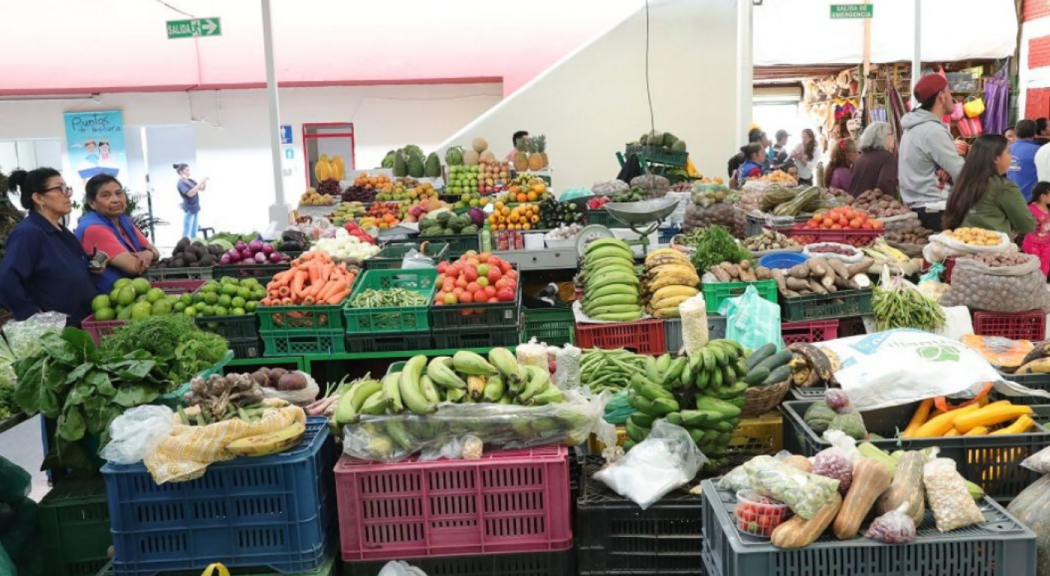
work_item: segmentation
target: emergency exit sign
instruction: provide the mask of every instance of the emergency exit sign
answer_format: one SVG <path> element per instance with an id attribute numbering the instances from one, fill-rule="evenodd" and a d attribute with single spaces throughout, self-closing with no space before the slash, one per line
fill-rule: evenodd
<path id="1" fill-rule="evenodd" d="M 166 26 L 168 39 L 177 39 L 198 37 L 221 36 L 221 23 L 220 18 L 216 17 L 206 18 L 166 21 Z"/>
<path id="2" fill-rule="evenodd" d="M 831 19 L 869 19 L 873 17 L 873 5 L 869 4 L 840 4 L 836 5 L 831 5 L 830 15 Z"/>

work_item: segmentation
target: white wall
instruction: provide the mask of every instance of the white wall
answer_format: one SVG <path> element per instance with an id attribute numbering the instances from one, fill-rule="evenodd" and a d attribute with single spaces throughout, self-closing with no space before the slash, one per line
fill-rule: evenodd
<path id="1" fill-rule="evenodd" d="M 444 142 L 442 146 L 468 145 L 474 137 L 485 137 L 498 157 L 506 154 L 510 149 L 512 132 L 522 129 L 534 134 L 546 134 L 556 190 L 592 185 L 596 181 L 614 178 L 620 169 L 614 154 L 651 127 L 645 83 L 646 22 L 644 9 L 600 38 L 560 62 Z M 736 139 L 736 112 L 740 101 L 736 96 L 736 56 L 737 0 L 728 0 L 678 1 L 651 3 L 650 83 L 657 130 L 672 132 L 687 142 L 692 160 L 701 172 L 722 175 Z"/>
<path id="2" fill-rule="evenodd" d="M 195 177 L 210 176 L 208 198 L 202 198 L 202 222 L 221 230 L 246 232 L 264 227 L 274 196 L 270 158 L 266 95 L 262 89 L 181 93 L 136 93 L 102 94 L 100 101 L 76 100 L 0 101 L 0 141 L 41 138 L 60 138 L 64 144 L 63 111 L 122 109 L 126 131 L 139 127 L 193 125 L 196 148 Z M 352 121 L 355 125 L 358 168 L 376 167 L 389 149 L 415 143 L 428 152 L 456 130 L 502 100 L 502 87 L 499 83 L 485 84 L 338 87 L 322 88 L 292 88 L 280 90 L 281 123 L 293 125 L 297 161 L 284 183 L 287 203 L 295 204 L 305 187 L 301 152 L 301 123 L 310 122 Z M 176 203 L 154 202 L 154 209 L 163 220 L 181 223 L 181 213 Z M 62 169 L 71 183 L 73 173 L 64 157 Z"/>

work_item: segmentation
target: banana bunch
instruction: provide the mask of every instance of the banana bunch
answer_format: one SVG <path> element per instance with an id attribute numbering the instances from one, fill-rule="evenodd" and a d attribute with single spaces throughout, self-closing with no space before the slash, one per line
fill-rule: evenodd
<path id="1" fill-rule="evenodd" d="M 264 456 L 279 453 L 294 447 L 299 444 L 305 433 L 306 416 L 304 411 L 300 409 L 296 414 L 296 418 L 290 425 L 278 430 L 237 439 L 227 444 L 225 448 L 228 453 L 237 456 Z"/>
<path id="2" fill-rule="evenodd" d="M 688 258 L 681 252 L 672 248 L 662 248 L 647 254 L 645 261 L 645 273 L 642 282 L 642 299 L 646 304 L 647 312 L 657 318 L 679 318 L 678 304 L 699 293 L 698 287 L 700 280 L 694 267 Z"/>
<path id="3" fill-rule="evenodd" d="M 647 361 L 645 372 L 632 375 L 627 400 L 636 411 L 627 420 L 625 426 L 629 439 L 623 447 L 626 451 L 647 437 L 655 421 L 661 418 L 687 429 L 700 450 L 712 461 L 707 468 L 711 472 L 726 465 L 727 448 L 734 430 L 739 423 L 739 415 L 744 402 L 743 394 L 748 387 L 744 379 L 748 372 L 743 350 L 738 343 L 728 340 L 713 340 L 703 347 L 695 358 L 681 357 L 672 359 L 667 355 Z"/>
<path id="4" fill-rule="evenodd" d="M 612 238 L 601 238 L 591 242 L 587 247 L 582 260 L 581 270 L 578 279 L 582 283 L 584 296 L 581 303 L 585 314 L 593 320 L 616 321 L 630 321 L 640 319 L 642 312 L 642 306 L 639 301 L 639 281 L 634 266 L 633 252 L 625 242 Z"/>
<path id="5" fill-rule="evenodd" d="M 1050 341 L 1037 343 L 1031 351 L 1024 358 L 1021 365 L 1015 372 L 1017 374 L 1041 374 L 1050 373 Z"/>
<path id="6" fill-rule="evenodd" d="M 318 183 L 330 179 L 341 180 L 345 179 L 345 167 L 344 162 L 340 156 L 334 156 L 330 159 L 323 153 L 314 165 L 314 174 Z"/>
<path id="7" fill-rule="evenodd" d="M 833 374 L 837 369 L 837 358 L 808 343 L 794 343 L 787 348 L 794 354 L 788 364 L 791 374 L 792 384 L 799 387 L 810 387 L 818 384 L 831 385 L 837 384 Z"/>
<path id="8" fill-rule="evenodd" d="M 900 264 L 907 263 L 911 260 L 907 255 L 900 250 L 889 245 L 884 238 L 880 236 L 874 242 L 871 246 L 862 248 L 861 249 L 864 254 L 872 258 L 877 262 L 881 263 L 890 262 Z"/>

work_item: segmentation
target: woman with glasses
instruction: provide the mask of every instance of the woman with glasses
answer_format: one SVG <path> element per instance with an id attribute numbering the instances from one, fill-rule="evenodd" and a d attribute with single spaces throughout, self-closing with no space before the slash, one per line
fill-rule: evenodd
<path id="1" fill-rule="evenodd" d="M 85 253 L 94 255 L 99 250 L 108 256 L 108 268 L 95 278 L 99 293 L 109 293 L 118 279 L 141 276 L 149 266 L 159 259 L 159 252 L 146 238 L 126 213 L 127 198 L 121 183 L 113 176 L 101 174 L 93 177 L 86 182 L 86 204 L 89 210 L 80 220 L 75 234 Z"/>
<path id="2" fill-rule="evenodd" d="M 67 325 L 78 326 L 91 312 L 91 302 L 96 293 L 94 280 L 90 271 L 90 262 L 77 239 L 60 221 L 72 211 L 71 190 L 59 172 L 50 168 L 40 168 L 29 172 L 18 170 L 9 176 L 8 186 L 11 191 L 19 190 L 21 204 L 28 212 L 28 216 L 12 230 L 7 241 L 6 252 L 0 265 L 0 304 L 12 312 L 16 320 L 24 320 L 41 311 L 56 311 L 68 315 Z"/>

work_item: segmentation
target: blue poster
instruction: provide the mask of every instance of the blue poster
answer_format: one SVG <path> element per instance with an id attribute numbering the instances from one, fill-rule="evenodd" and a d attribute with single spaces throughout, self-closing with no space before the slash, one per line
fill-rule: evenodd
<path id="1" fill-rule="evenodd" d="M 65 113 L 65 126 L 70 164 L 84 181 L 98 174 L 105 174 L 120 178 L 127 178 L 128 172 L 123 130 L 122 111 L 73 112 Z"/>

